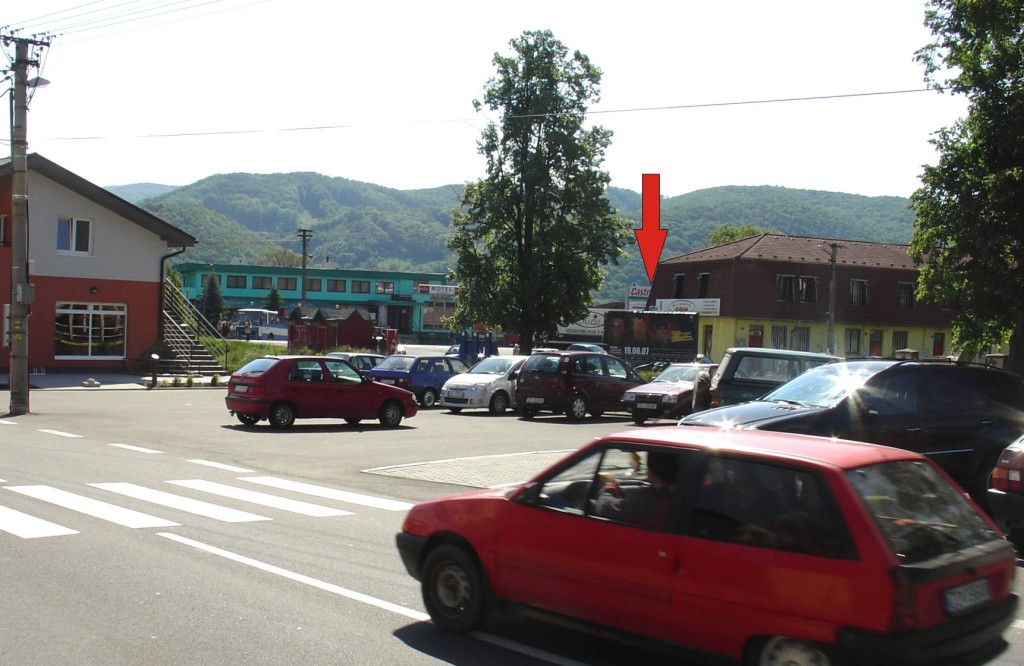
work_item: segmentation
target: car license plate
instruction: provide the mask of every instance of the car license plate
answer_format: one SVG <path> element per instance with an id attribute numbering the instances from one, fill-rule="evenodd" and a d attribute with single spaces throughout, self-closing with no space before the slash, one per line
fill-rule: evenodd
<path id="1" fill-rule="evenodd" d="M 448 392 L 448 397 L 453 398 L 463 398 L 464 396 L 464 392 L 460 390 L 454 390 Z"/>
<path id="2" fill-rule="evenodd" d="M 234 388 L 235 393 L 245 393 L 247 392 L 249 387 L 246 385 L 236 385 Z"/>
<path id="3" fill-rule="evenodd" d="M 528 404 L 542 404 L 545 400 L 541 397 L 527 397 L 526 402 Z"/>
<path id="4" fill-rule="evenodd" d="M 943 595 L 946 612 L 950 615 L 956 615 L 991 601 L 991 594 L 989 582 L 986 578 L 982 578 L 944 590 Z"/>
<path id="5" fill-rule="evenodd" d="M 637 403 L 637 407 L 641 409 L 653 410 L 657 410 L 657 404 L 653 403 Z"/>
<path id="6" fill-rule="evenodd" d="M 397 380 L 385 378 L 378 380 L 382 383 L 386 384 L 395 385 Z"/>

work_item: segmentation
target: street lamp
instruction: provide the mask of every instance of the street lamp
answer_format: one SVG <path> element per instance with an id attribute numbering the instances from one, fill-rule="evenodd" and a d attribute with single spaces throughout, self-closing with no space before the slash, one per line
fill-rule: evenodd
<path id="1" fill-rule="evenodd" d="M 835 294 L 836 284 L 836 269 L 838 249 L 845 246 L 837 242 L 834 242 L 817 246 L 825 250 L 829 253 L 830 259 L 829 293 L 828 312 L 826 327 L 826 352 L 830 354 L 835 354 L 836 347 L 835 326 L 835 314 L 836 298 Z"/>

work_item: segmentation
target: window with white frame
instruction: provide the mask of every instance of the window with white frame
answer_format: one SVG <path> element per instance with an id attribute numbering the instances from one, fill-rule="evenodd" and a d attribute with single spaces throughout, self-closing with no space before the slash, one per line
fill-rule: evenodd
<path id="1" fill-rule="evenodd" d="M 915 301 L 914 297 L 915 285 L 912 283 L 898 283 L 898 304 L 900 309 L 911 309 L 915 307 Z"/>
<path id="2" fill-rule="evenodd" d="M 125 341 L 127 314 L 127 306 L 123 304 L 109 304 L 57 302 L 54 335 L 54 359 L 125 359 Z"/>
<path id="3" fill-rule="evenodd" d="M 810 351 L 810 328 L 805 326 L 797 326 L 792 329 L 791 336 L 791 349 L 801 351 Z"/>
<path id="4" fill-rule="evenodd" d="M 799 290 L 800 302 L 805 303 L 814 303 L 818 302 L 817 287 L 818 282 L 816 277 L 806 276 L 799 277 Z"/>
<path id="5" fill-rule="evenodd" d="M 57 240 L 56 249 L 58 254 L 87 255 L 91 254 L 91 247 L 92 226 L 90 220 L 70 217 L 60 217 L 57 222 Z"/>
<path id="6" fill-rule="evenodd" d="M 783 325 L 771 325 L 771 347 L 775 349 L 787 349 L 787 327 Z"/>
<path id="7" fill-rule="evenodd" d="M 845 329 L 845 354 L 848 356 L 859 356 L 861 353 L 861 344 L 860 340 L 861 336 L 861 331 L 858 329 Z"/>
<path id="8" fill-rule="evenodd" d="M 795 299 L 795 285 L 794 287 L 795 276 L 791 275 L 776 275 L 777 297 L 777 301 L 793 302 Z"/>
<path id="9" fill-rule="evenodd" d="M 853 279 L 850 281 L 851 297 L 850 305 L 859 306 L 868 306 L 868 281 L 863 279 Z"/>

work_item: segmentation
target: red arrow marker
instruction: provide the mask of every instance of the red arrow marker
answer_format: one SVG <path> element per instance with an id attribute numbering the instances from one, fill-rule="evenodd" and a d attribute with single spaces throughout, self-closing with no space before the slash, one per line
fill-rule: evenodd
<path id="1" fill-rule="evenodd" d="M 642 174 L 642 229 L 634 229 L 635 236 L 650 280 L 652 284 L 664 245 L 668 230 L 660 228 L 660 174 Z"/>

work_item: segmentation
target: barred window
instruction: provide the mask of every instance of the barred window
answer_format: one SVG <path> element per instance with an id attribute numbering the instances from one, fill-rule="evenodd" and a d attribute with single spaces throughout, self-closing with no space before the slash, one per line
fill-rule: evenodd
<path id="1" fill-rule="evenodd" d="M 868 306 L 868 284 L 867 280 L 859 279 L 854 279 L 850 281 L 851 295 L 851 305 L 858 306 Z"/>
<path id="2" fill-rule="evenodd" d="M 893 331 L 892 336 L 893 352 L 908 348 L 908 331 Z"/>
<path id="3" fill-rule="evenodd" d="M 914 296 L 915 286 L 913 283 L 898 283 L 898 304 L 900 309 L 911 309 L 915 307 L 915 300 Z"/>
<path id="4" fill-rule="evenodd" d="M 773 325 L 771 328 L 771 347 L 777 349 L 787 349 L 787 326 Z"/>
<path id="5" fill-rule="evenodd" d="M 798 326 L 792 329 L 791 338 L 791 349 L 801 351 L 810 351 L 810 327 Z"/>
<path id="6" fill-rule="evenodd" d="M 860 344 L 861 332 L 859 329 L 845 329 L 845 352 L 847 356 L 859 356 L 861 353 L 861 342 Z"/>

